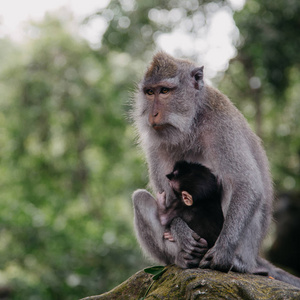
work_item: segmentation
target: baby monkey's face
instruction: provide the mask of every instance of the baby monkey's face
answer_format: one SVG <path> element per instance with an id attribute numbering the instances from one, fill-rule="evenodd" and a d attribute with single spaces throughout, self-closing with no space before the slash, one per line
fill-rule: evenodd
<path id="1" fill-rule="evenodd" d="M 169 174 L 166 175 L 169 181 L 169 184 L 173 190 L 176 196 L 181 198 L 181 199 L 185 205 L 189 206 L 193 205 L 193 198 L 189 192 L 181 190 L 181 185 L 180 178 L 178 170 L 175 170 Z"/>
<path id="2" fill-rule="evenodd" d="M 180 181 L 178 177 L 178 171 L 176 170 L 172 172 L 171 173 L 166 175 L 166 176 L 168 179 L 170 187 L 172 188 L 176 195 L 179 195 L 177 194 L 181 193 L 180 188 Z"/>

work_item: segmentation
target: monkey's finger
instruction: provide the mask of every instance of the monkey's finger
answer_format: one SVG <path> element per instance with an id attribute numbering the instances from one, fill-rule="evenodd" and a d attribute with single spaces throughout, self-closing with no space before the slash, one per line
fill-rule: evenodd
<path id="1" fill-rule="evenodd" d="M 195 248 L 200 249 L 201 252 L 204 248 L 205 249 L 207 253 L 208 248 L 208 244 L 206 240 L 201 238 L 198 242 L 191 243 L 191 245 Z"/>
<path id="2" fill-rule="evenodd" d="M 163 236 L 166 240 L 167 239 L 172 242 L 176 242 L 175 241 L 171 233 L 167 231 L 165 232 L 164 232 Z"/>
<path id="3" fill-rule="evenodd" d="M 193 232 L 192 233 L 192 237 L 199 243 L 201 247 L 207 248 L 208 246 L 208 245 L 207 241 L 203 238 L 200 237 L 197 233 Z"/>
<path id="4" fill-rule="evenodd" d="M 202 238 L 195 232 L 192 232 L 192 237 L 197 241 L 198 241 Z"/>
<path id="5" fill-rule="evenodd" d="M 208 253 L 203 257 L 203 258 L 200 263 L 199 266 L 199 267 L 204 269 L 208 268 L 212 268 L 211 267 L 213 256 Z"/>
<path id="6" fill-rule="evenodd" d="M 200 268 L 205 269 L 209 269 L 211 264 L 211 262 L 209 261 L 201 260 L 199 266 Z"/>
<path id="7" fill-rule="evenodd" d="M 203 238 L 202 238 L 198 241 L 200 245 L 200 246 L 204 248 L 208 248 L 208 244 L 206 240 Z"/>
<path id="8" fill-rule="evenodd" d="M 194 256 L 203 256 L 207 251 L 207 249 L 197 246 L 187 245 L 184 250 L 185 252 Z"/>
<path id="9" fill-rule="evenodd" d="M 206 252 L 204 250 L 202 253 L 198 252 L 193 252 L 191 253 L 194 257 L 201 258 L 204 256 Z"/>
<path id="10" fill-rule="evenodd" d="M 206 254 L 208 249 L 206 248 L 194 248 L 192 252 L 190 253 L 193 255 L 198 256 L 202 256 Z"/>
<path id="11" fill-rule="evenodd" d="M 187 241 L 187 242 L 183 244 L 183 249 L 184 247 L 185 252 L 190 253 L 193 251 L 197 251 L 197 248 L 199 252 L 201 248 L 200 246 L 197 242 L 193 241 Z"/>
<path id="12" fill-rule="evenodd" d="M 190 255 L 187 254 L 182 257 L 184 258 L 187 268 L 195 268 L 199 266 L 199 258 L 196 258 Z"/>
<path id="13" fill-rule="evenodd" d="M 172 237 L 165 237 L 165 239 L 170 241 L 171 242 L 175 242 L 175 239 Z"/>
<path id="14" fill-rule="evenodd" d="M 207 253 L 208 249 L 209 248 L 201 248 L 200 251 L 197 252 L 200 253 L 203 255 Z"/>
<path id="15" fill-rule="evenodd" d="M 195 258 L 195 257 L 187 253 L 184 253 L 186 254 L 182 257 L 186 260 L 194 260 Z"/>

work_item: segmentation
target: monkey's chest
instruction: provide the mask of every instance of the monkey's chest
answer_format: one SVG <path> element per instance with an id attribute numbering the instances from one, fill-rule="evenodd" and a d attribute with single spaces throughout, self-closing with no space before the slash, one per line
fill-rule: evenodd
<path id="1" fill-rule="evenodd" d="M 188 151 L 184 153 L 183 152 L 182 158 L 179 160 L 183 160 L 192 163 L 199 163 L 203 165 L 208 168 L 210 168 L 210 162 L 205 159 L 205 158 L 200 151 L 198 152 L 192 151 Z"/>
<path id="2" fill-rule="evenodd" d="M 185 161 L 193 163 L 199 163 L 208 167 L 209 169 L 209 162 L 205 160 L 205 159 L 201 152 L 196 152 L 191 150 L 185 151 L 180 147 L 176 148 L 176 147 L 168 149 L 165 149 L 159 153 L 160 159 L 160 161 L 165 163 L 169 170 L 170 165 L 173 169 L 175 163 L 179 161 Z"/>

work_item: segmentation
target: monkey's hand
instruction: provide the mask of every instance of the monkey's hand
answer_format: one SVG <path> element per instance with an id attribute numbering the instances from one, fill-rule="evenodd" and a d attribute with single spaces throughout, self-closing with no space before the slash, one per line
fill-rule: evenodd
<path id="1" fill-rule="evenodd" d="M 170 231 L 168 230 L 167 229 L 164 233 L 163 237 L 168 240 L 172 242 L 176 242 L 175 241 Z"/>
<path id="2" fill-rule="evenodd" d="M 208 245 L 206 240 L 197 235 L 194 231 L 190 229 L 186 223 L 180 218 L 175 218 L 171 224 L 171 234 L 174 239 L 179 247 L 180 251 L 176 260 L 177 265 L 183 268 L 187 268 L 198 267 L 200 261 L 208 249 Z"/>
<path id="3" fill-rule="evenodd" d="M 199 267 L 205 269 L 210 268 L 208 269 L 220 270 L 218 271 L 228 272 L 232 269 L 233 265 L 233 262 L 234 258 L 227 254 L 225 249 L 220 249 L 216 247 L 216 245 L 210 249 L 203 258 L 200 263 Z"/>

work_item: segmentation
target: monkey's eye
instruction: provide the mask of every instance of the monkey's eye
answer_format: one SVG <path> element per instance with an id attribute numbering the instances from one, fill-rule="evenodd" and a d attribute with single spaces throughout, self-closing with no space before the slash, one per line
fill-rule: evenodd
<path id="1" fill-rule="evenodd" d="M 160 93 L 165 94 L 166 94 L 171 90 L 169 88 L 163 87 L 160 92 Z"/>
<path id="2" fill-rule="evenodd" d="M 147 95 L 154 95 L 154 91 L 151 89 L 147 89 L 146 92 Z"/>

